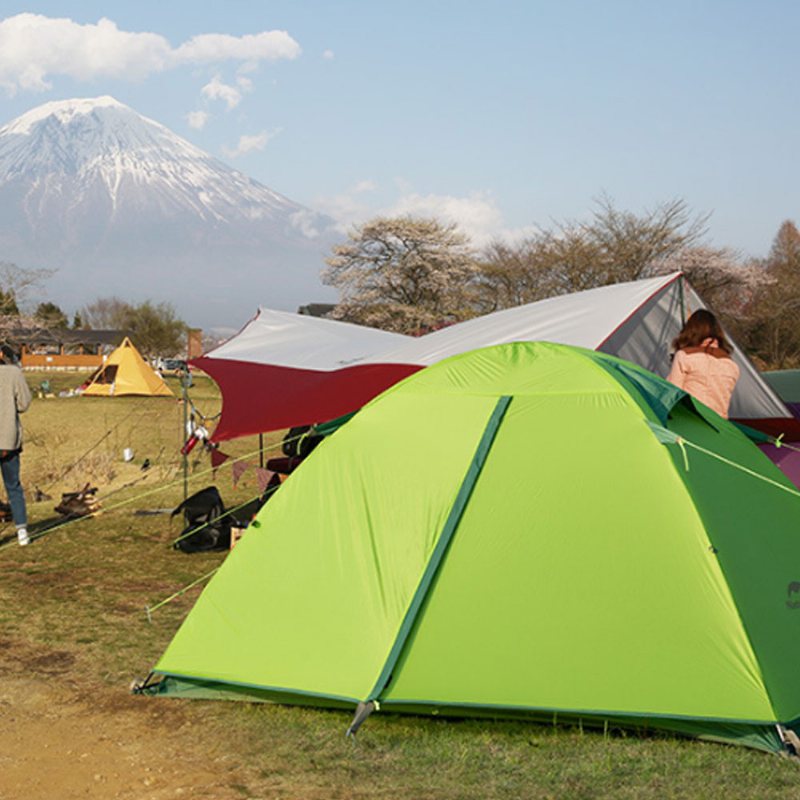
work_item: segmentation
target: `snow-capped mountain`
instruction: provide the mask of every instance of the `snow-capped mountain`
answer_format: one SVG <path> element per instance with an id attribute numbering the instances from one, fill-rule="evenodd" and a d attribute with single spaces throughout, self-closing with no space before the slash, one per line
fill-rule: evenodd
<path id="1" fill-rule="evenodd" d="M 187 320 L 204 325 L 242 322 L 259 304 L 292 310 L 299 304 L 331 297 L 331 290 L 322 288 L 318 275 L 333 241 L 332 220 L 299 205 L 224 164 L 162 126 L 109 97 L 50 102 L 31 110 L 0 129 L 0 259 L 24 266 L 58 269 L 46 286 L 46 298 L 72 309 L 99 297 L 114 294 L 129 300 L 171 300 Z"/>

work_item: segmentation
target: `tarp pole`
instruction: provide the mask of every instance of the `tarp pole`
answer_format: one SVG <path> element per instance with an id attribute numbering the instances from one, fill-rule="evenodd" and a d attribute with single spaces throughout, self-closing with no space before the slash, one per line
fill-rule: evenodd
<path id="1" fill-rule="evenodd" d="M 181 381 L 183 404 L 183 425 L 181 441 L 186 437 L 188 429 L 189 413 L 189 399 L 188 394 L 189 378 L 188 367 L 181 372 Z M 188 473 L 189 469 L 188 454 L 186 448 L 182 448 L 183 466 L 183 498 L 185 502 L 188 497 Z"/>
<path id="2" fill-rule="evenodd" d="M 687 320 L 686 307 L 686 301 L 684 289 L 684 277 L 682 276 L 678 279 L 679 297 L 681 320 L 681 329 L 685 326 Z"/>

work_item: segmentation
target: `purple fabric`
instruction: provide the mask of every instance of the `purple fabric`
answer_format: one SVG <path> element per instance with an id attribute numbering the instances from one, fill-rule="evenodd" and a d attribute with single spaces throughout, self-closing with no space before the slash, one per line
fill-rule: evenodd
<path id="1" fill-rule="evenodd" d="M 800 420 L 800 402 L 786 402 L 786 405 L 791 412 Z"/>
<path id="2" fill-rule="evenodd" d="M 778 447 L 768 444 L 760 444 L 759 447 L 781 470 L 799 489 L 800 487 L 800 453 L 796 450 L 791 450 L 786 447 Z"/>

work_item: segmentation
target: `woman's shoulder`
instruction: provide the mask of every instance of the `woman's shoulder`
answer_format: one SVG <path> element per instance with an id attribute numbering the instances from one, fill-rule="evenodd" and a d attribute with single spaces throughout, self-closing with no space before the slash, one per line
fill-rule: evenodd
<path id="1" fill-rule="evenodd" d="M 691 356 L 712 357 L 710 358 L 732 361 L 731 354 L 726 350 L 718 346 L 710 345 L 699 345 L 701 346 L 686 347 L 676 352 L 676 358 L 679 353 L 682 353 L 684 358 Z"/>

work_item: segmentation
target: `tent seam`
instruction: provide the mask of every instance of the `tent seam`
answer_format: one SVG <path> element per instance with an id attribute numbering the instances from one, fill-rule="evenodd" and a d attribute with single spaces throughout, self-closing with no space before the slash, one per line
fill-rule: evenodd
<path id="1" fill-rule="evenodd" d="M 376 682 L 366 701 L 377 701 L 391 679 L 392 673 L 400 658 L 416 621 L 442 564 L 460 523 L 507 410 L 512 400 L 512 396 L 504 395 L 497 402 L 491 414 L 454 501 L 446 521 L 407 609 L 394 642 Z"/>

